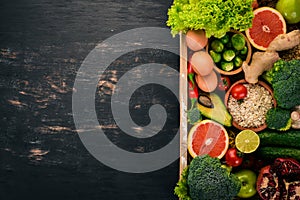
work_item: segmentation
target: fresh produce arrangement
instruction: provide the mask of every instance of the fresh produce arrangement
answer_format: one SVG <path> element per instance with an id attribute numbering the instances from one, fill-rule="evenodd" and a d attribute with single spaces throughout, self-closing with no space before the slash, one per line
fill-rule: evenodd
<path id="1" fill-rule="evenodd" d="M 280 0 L 276 1 L 262 0 L 175 0 L 168 11 L 168 19 L 167 24 L 170 28 L 173 35 L 179 34 L 181 38 L 181 49 L 185 49 L 181 57 L 184 61 L 182 66 L 187 82 L 187 90 L 180 91 L 189 93 L 187 102 L 180 102 L 187 106 L 185 114 L 187 124 L 180 124 L 187 129 L 181 133 L 181 149 L 186 148 L 186 153 L 180 157 L 180 176 L 178 182 L 174 188 L 174 193 L 182 200 L 236 200 L 241 199 L 260 200 L 281 199 L 279 200 L 300 199 L 300 0 Z"/>
<path id="2" fill-rule="evenodd" d="M 219 39 L 219 38 L 212 37 L 210 40 L 209 45 L 207 45 L 207 49 L 215 64 L 219 69 L 224 71 L 227 72 L 233 71 L 241 67 L 244 60 L 245 61 L 249 61 L 250 56 L 251 55 L 247 54 L 252 52 L 249 52 L 249 45 L 251 44 L 247 44 L 247 40 L 245 36 L 241 33 L 227 32 L 224 36 Z"/>

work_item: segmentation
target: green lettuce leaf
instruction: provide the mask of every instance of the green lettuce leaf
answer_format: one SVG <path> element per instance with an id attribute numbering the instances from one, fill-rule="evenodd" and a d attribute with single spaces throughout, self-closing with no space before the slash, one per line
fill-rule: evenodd
<path id="1" fill-rule="evenodd" d="M 187 181 L 188 171 L 188 167 L 187 167 L 183 169 L 180 180 L 179 180 L 174 189 L 174 194 L 178 196 L 181 200 L 192 200 L 190 196 L 189 195 L 189 191 Z"/>
<path id="2" fill-rule="evenodd" d="M 197 30 L 204 29 L 208 38 L 212 36 L 219 38 L 223 36 L 232 29 L 239 31 L 244 31 L 252 26 L 252 20 L 254 16 L 253 14 L 252 3 L 253 0 L 175 0 L 171 6 L 168 11 L 168 15 L 167 26 L 171 27 L 171 32 L 174 37 L 177 34 L 181 31 L 184 33 L 188 30 Z"/>

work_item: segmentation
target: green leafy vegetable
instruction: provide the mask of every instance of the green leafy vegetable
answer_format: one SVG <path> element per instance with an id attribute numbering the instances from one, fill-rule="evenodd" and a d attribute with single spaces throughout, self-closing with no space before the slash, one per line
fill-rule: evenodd
<path id="1" fill-rule="evenodd" d="M 167 25 L 171 28 L 171 32 L 173 36 L 182 31 L 185 33 L 188 30 L 199 30 L 204 29 L 208 38 L 212 36 L 219 38 L 223 36 L 232 29 L 240 31 L 244 31 L 252 26 L 252 20 L 254 16 L 253 14 L 252 3 L 253 0 L 174 0 L 172 5 L 168 11 L 168 16 Z"/>
<path id="2" fill-rule="evenodd" d="M 209 53 L 212 58 L 214 62 L 215 63 L 216 63 L 220 62 L 222 58 L 221 54 L 214 51 L 215 50 L 210 50 Z"/>
<path id="3" fill-rule="evenodd" d="M 277 130 L 281 131 L 285 131 L 291 128 L 292 122 L 292 120 L 290 116 L 290 110 L 283 109 L 279 107 L 275 108 L 271 108 L 266 114 L 266 123 L 268 127 L 268 128 Z"/>
<path id="4" fill-rule="evenodd" d="M 246 43 L 246 41 L 244 37 L 240 34 L 234 34 L 231 38 L 231 40 L 232 44 L 235 49 L 240 51 L 241 50 L 245 47 Z"/>
<path id="5" fill-rule="evenodd" d="M 235 67 L 239 67 L 242 66 L 243 60 L 241 57 L 237 56 L 236 56 L 233 61 Z"/>
<path id="6" fill-rule="evenodd" d="M 204 155 L 202 156 L 198 156 L 193 159 L 190 164 L 188 173 L 187 182 L 190 196 L 192 200 L 221 200 L 219 199 L 226 200 L 231 200 L 237 195 L 240 190 L 241 186 L 241 182 L 234 174 L 230 174 L 226 169 L 222 167 L 222 164 L 218 158 L 213 158 L 208 155 Z"/>
<path id="7" fill-rule="evenodd" d="M 218 53 L 222 52 L 224 49 L 224 44 L 220 41 L 222 40 L 216 40 L 218 39 L 214 40 L 213 40 L 210 45 L 212 50 L 213 50 Z"/>
<path id="8" fill-rule="evenodd" d="M 226 34 L 226 35 L 220 38 L 220 40 L 223 44 L 227 44 L 229 42 L 230 38 L 229 34 Z"/>
<path id="9" fill-rule="evenodd" d="M 231 71 L 234 67 L 234 66 L 233 62 L 222 61 L 221 64 L 221 69 L 225 71 Z"/>
<path id="10" fill-rule="evenodd" d="M 235 53 L 233 50 L 229 49 L 230 50 L 225 50 L 223 53 L 223 58 L 224 60 L 229 62 L 233 60 L 234 59 L 236 54 Z"/>
<path id="11" fill-rule="evenodd" d="M 272 68 L 263 74 L 263 78 L 269 82 L 272 85 L 274 93 L 274 97 L 276 100 L 279 107 L 286 109 L 290 109 L 297 105 L 300 105 L 300 92 L 299 94 L 300 88 L 300 60 L 294 60 L 287 61 L 281 60 L 276 61 Z"/>
<path id="12" fill-rule="evenodd" d="M 202 120 L 202 116 L 201 113 L 198 108 L 193 106 L 187 113 L 187 118 L 189 123 L 193 125 L 194 124 L 197 122 L 201 121 Z"/>
<path id="13" fill-rule="evenodd" d="M 183 169 L 180 180 L 178 182 L 174 190 L 174 194 L 178 196 L 181 200 L 192 200 L 190 196 L 189 195 L 189 191 L 187 181 L 188 171 L 188 167 L 187 167 Z"/>
<path id="14" fill-rule="evenodd" d="M 246 55 L 248 53 L 248 49 L 247 46 L 243 46 L 245 47 L 239 52 L 243 55 Z"/>

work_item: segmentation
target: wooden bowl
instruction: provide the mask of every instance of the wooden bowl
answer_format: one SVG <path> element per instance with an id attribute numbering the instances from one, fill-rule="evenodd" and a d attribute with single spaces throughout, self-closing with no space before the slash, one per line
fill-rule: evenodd
<path id="1" fill-rule="evenodd" d="M 246 44 L 248 49 L 248 51 L 245 61 L 248 65 L 250 61 L 252 56 L 252 47 L 249 41 L 246 36 L 242 33 L 238 31 L 233 30 L 229 32 L 241 34 L 244 38 L 246 40 Z M 225 71 L 221 69 L 216 65 L 215 65 L 214 69 L 221 74 L 226 75 L 234 75 L 240 73 L 242 70 L 242 66 L 234 70 L 230 71 Z M 206 45 L 206 51 L 209 52 L 210 48 L 209 50 L 210 42 L 209 40 L 208 45 Z"/>
<path id="2" fill-rule="evenodd" d="M 255 131 L 253 132 L 258 132 L 264 130 L 266 127 L 267 129 L 267 124 L 265 123 L 262 125 L 258 127 L 244 127 L 240 126 L 237 122 L 234 121 L 234 119 L 233 117 L 232 124 L 233 126 L 240 130 L 242 130 L 249 129 Z M 239 84 L 251 84 L 245 81 L 247 80 L 242 79 L 234 83 L 225 94 L 224 103 L 228 110 L 230 112 L 228 108 L 228 102 L 232 88 L 236 85 Z M 258 81 L 257 85 L 258 84 L 263 87 L 271 94 L 272 98 L 273 107 L 276 107 L 277 105 L 276 101 L 274 97 L 273 92 L 270 86 L 264 82 L 262 81 Z"/>

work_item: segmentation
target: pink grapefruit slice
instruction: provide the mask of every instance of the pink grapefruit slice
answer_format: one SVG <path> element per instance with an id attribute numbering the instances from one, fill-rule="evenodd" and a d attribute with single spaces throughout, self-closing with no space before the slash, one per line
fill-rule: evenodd
<path id="1" fill-rule="evenodd" d="M 245 31 L 247 37 L 251 44 L 257 49 L 265 51 L 269 45 L 278 35 L 286 33 L 286 23 L 282 15 L 276 10 L 270 7 L 261 7 L 259 8 L 254 10 L 254 16 L 252 24 L 252 27 L 250 28 Z"/>
<path id="2" fill-rule="evenodd" d="M 194 125 L 190 130 L 188 136 L 188 150 L 190 155 L 194 158 L 199 155 L 203 155 L 207 154 L 211 156 L 211 157 L 215 157 L 221 159 L 225 154 L 228 148 L 229 144 L 229 137 L 226 130 L 223 125 L 220 124 L 214 121 L 206 119 Z"/>

